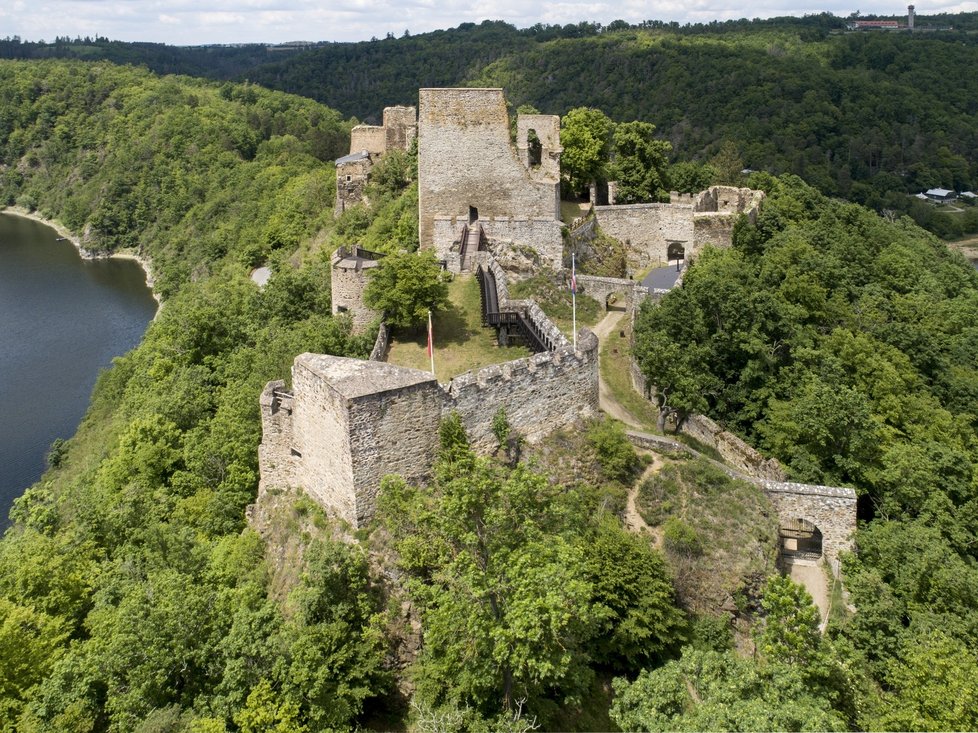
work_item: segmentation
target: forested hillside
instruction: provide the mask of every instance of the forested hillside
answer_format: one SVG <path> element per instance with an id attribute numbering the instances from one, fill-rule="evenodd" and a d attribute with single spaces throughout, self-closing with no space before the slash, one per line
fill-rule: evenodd
<path id="1" fill-rule="evenodd" d="M 762 495 L 753 494 L 748 515 L 729 497 L 748 491 L 705 462 L 677 463 L 641 495 L 641 512 L 664 520 L 663 552 L 622 526 L 627 493 L 646 469 L 617 426 L 604 420 L 530 448 L 513 435 L 502 412 L 492 421 L 499 448 L 492 457 L 474 457 L 457 420 L 445 420 L 432 482 L 423 489 L 388 478 L 377 522 L 355 533 L 331 520 L 310 500 L 271 491 L 245 520 L 257 493 L 258 396 L 265 381 L 286 377 L 294 355 L 306 351 L 364 357 L 373 338 L 352 336 L 348 318 L 330 316 L 328 252 L 356 240 L 378 250 L 418 247 L 413 155 L 391 155 L 375 169 L 365 206 L 333 219 L 334 159 L 345 147 L 350 123 L 314 101 L 246 84 L 212 83 L 98 62 L 0 62 L 0 195 L 68 225 L 96 250 L 127 249 L 152 258 L 165 304 L 140 346 L 101 375 L 79 432 L 49 454 L 50 470 L 17 501 L 0 547 L 0 729 L 24 731 L 306 732 L 360 728 L 429 731 L 625 730 L 780 729 L 973 729 L 977 726 L 978 570 L 976 560 L 978 274 L 905 219 L 891 224 L 860 207 L 831 200 L 793 176 L 754 178 L 771 195 L 757 225 L 739 224 L 734 250 L 708 253 L 688 272 L 686 286 L 640 316 L 637 338 L 643 367 L 665 388 L 668 368 L 680 376 L 675 406 L 706 410 L 781 458 L 798 477 L 856 484 L 867 521 L 845 573 L 856 615 L 839 600 L 828 635 L 819 635 L 817 613 L 802 588 L 776 576 L 749 584 L 729 572 L 732 609 L 707 613 L 682 595 L 704 578 L 672 575 L 706 564 L 696 522 L 656 496 L 708 496 L 715 512 L 771 518 Z M 747 542 L 726 538 L 728 550 L 749 549 L 745 570 L 756 576 L 772 548 L 769 521 Z M 263 290 L 246 276 L 260 262 L 274 270 Z M 738 622 L 738 642 L 756 651 L 746 656 L 734 650 L 730 616 Z"/>
<path id="2" fill-rule="evenodd" d="M 864 700 L 860 724 L 871 729 L 966 729 L 978 723 L 973 684 L 969 683 L 971 702 L 955 708 L 955 685 L 975 677 L 978 644 L 978 439 L 978 274 L 965 260 L 906 219 L 891 224 L 858 206 L 829 200 L 795 177 L 771 178 L 757 174 L 751 181 L 770 192 L 756 225 L 741 222 L 732 250 L 708 250 L 689 271 L 682 286 L 657 304 L 643 306 L 636 325 L 636 357 L 673 408 L 707 412 L 782 461 L 797 481 L 855 486 L 860 496 L 859 552 L 845 563 L 845 579 L 858 613 L 832 631 L 835 641 L 853 653 L 851 670 L 882 686 L 881 698 Z"/>
<path id="3" fill-rule="evenodd" d="M 180 48 L 146 44 L 118 44 L 104 39 L 46 44 L 0 41 L 0 55 L 11 57 L 69 56 L 145 64 L 156 71 L 198 74 L 215 78 L 246 78 L 272 88 L 307 96 L 361 119 L 378 121 L 384 105 L 415 103 L 419 86 L 502 85 L 514 107 L 527 103 L 546 113 L 563 114 L 574 107 L 598 107 L 616 121 L 642 120 L 656 125 L 659 135 L 673 143 L 674 156 L 705 162 L 723 150 L 742 166 L 775 174 L 795 173 L 825 194 L 847 198 L 880 211 L 909 212 L 919 224 L 947 238 L 978 230 L 978 209 L 948 214 L 906 195 L 938 186 L 959 191 L 978 189 L 978 76 L 967 71 L 978 67 L 978 14 L 918 17 L 918 25 L 953 26 L 955 31 L 926 33 L 843 33 L 844 19 L 830 15 L 680 26 L 651 21 L 633 27 L 619 20 L 604 28 L 593 23 L 520 29 L 496 20 L 413 36 L 349 43 L 327 43 L 299 53 L 268 54 L 261 48 Z"/>

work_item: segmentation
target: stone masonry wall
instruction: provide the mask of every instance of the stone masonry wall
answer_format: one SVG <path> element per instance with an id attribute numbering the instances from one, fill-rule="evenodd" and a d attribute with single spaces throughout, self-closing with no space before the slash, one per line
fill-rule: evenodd
<path id="1" fill-rule="evenodd" d="M 363 201 L 365 187 L 368 181 L 369 171 L 372 164 L 369 156 L 362 159 L 336 164 L 336 195 L 333 213 L 337 216 L 351 206 Z"/>
<path id="2" fill-rule="evenodd" d="M 346 438 L 350 430 L 344 398 L 322 379 L 311 364 L 311 354 L 303 354 L 296 358 L 292 368 L 293 390 L 293 444 L 290 448 L 297 453 L 296 483 L 301 486 L 315 499 L 324 506 L 329 507 L 336 516 L 356 526 L 357 510 L 355 498 L 350 488 L 354 483 L 351 444 Z"/>
<path id="3" fill-rule="evenodd" d="M 682 423 L 681 432 L 716 450 L 728 464 L 751 476 L 776 481 L 785 481 L 786 473 L 777 460 L 765 458 L 763 455 L 734 434 L 725 430 L 713 420 L 703 415 L 691 415 Z"/>
<path id="4" fill-rule="evenodd" d="M 449 399 L 445 411 L 457 410 L 473 446 L 478 450 L 489 450 L 495 447 L 496 439 L 491 432 L 491 423 L 498 409 L 504 407 L 509 424 L 532 443 L 557 430 L 598 414 L 598 342 L 595 335 L 583 328 L 578 338 L 578 348 L 569 345 L 552 352 L 539 353 L 529 357 L 472 371 L 455 377 L 447 387 Z"/>
<path id="5" fill-rule="evenodd" d="M 815 525 L 822 532 L 822 548 L 823 556 L 835 574 L 839 575 L 839 554 L 854 549 L 854 537 L 857 526 L 856 519 L 856 495 L 853 489 L 772 481 L 761 481 L 758 485 L 767 493 L 778 512 L 780 521 L 784 524 L 799 519 L 803 519 Z"/>
<path id="6" fill-rule="evenodd" d="M 280 380 L 267 383 L 260 397 L 260 409 L 262 424 L 262 440 L 259 447 L 260 493 L 272 488 L 284 488 L 297 485 L 297 459 L 291 452 L 295 444 L 293 430 L 293 401 L 291 395 L 285 391 L 285 382 Z"/>
<path id="7" fill-rule="evenodd" d="M 379 362 L 311 354 L 299 355 L 293 365 L 293 395 L 283 395 L 284 382 L 269 383 L 262 395 L 263 438 L 260 453 L 262 491 L 273 486 L 301 486 L 331 512 L 355 526 L 361 526 L 373 513 L 382 477 L 397 472 L 413 483 L 425 480 L 436 451 L 440 419 L 457 410 L 476 450 L 489 451 L 496 448 L 490 425 L 500 407 L 505 409 L 510 425 L 531 442 L 598 412 L 598 339 L 587 329 L 580 330 L 576 349 L 533 301 L 509 299 L 506 273 L 488 253 L 481 252 L 479 260 L 495 273 L 500 304 L 509 310 L 518 310 L 533 323 L 552 350 L 503 364 L 492 365 L 457 376 L 444 388 L 428 373 Z M 386 335 L 382 327 L 376 343 L 380 344 Z"/>
<path id="8" fill-rule="evenodd" d="M 415 385 L 374 393 L 350 402 L 348 432 L 350 449 L 352 456 L 356 510 L 356 526 L 361 526 L 373 516 L 382 478 L 388 474 L 399 474 L 408 482 L 417 483 L 427 478 L 436 453 L 444 394 L 432 375 L 431 381 Z"/>
<path id="9" fill-rule="evenodd" d="M 603 277 L 587 275 L 577 275 L 578 293 L 589 296 L 597 301 L 603 308 L 607 309 L 609 296 L 614 295 L 618 298 L 614 304 L 618 307 L 624 307 L 629 310 L 636 308 L 649 294 L 648 289 L 639 282 L 627 279 Z"/>
<path id="10" fill-rule="evenodd" d="M 554 219 L 530 219 L 501 216 L 482 218 L 481 209 L 479 222 L 483 227 L 493 250 L 502 253 L 508 250 L 531 248 L 540 265 L 559 270 L 561 266 L 563 248 L 560 222 Z M 468 222 L 467 215 L 460 213 L 450 216 L 437 216 L 432 218 L 432 244 L 437 259 L 457 262 L 456 242 L 464 224 Z"/>
<path id="11" fill-rule="evenodd" d="M 386 149 L 391 150 L 395 149 L 408 150 L 417 135 L 417 109 L 413 106 L 395 106 L 385 108 L 383 114 L 383 124 L 386 135 Z"/>
<path id="12" fill-rule="evenodd" d="M 351 129 L 351 135 L 350 154 L 362 151 L 367 151 L 372 156 L 380 156 L 387 150 L 387 132 L 383 126 L 357 125 Z"/>
<path id="13" fill-rule="evenodd" d="M 495 216 L 559 219 L 559 179 L 547 165 L 528 169 L 519 158 L 518 151 L 510 142 L 509 120 L 502 89 L 422 89 L 419 94 L 418 144 L 419 234 L 422 248 L 434 245 L 434 221 L 436 216 L 455 216 L 476 207 L 480 219 L 490 219 Z M 545 158 L 556 152 L 545 148 L 542 153 Z"/>
<path id="14" fill-rule="evenodd" d="M 684 204 L 664 204 L 652 203 L 615 206 L 594 206 L 599 226 L 607 234 L 627 244 L 628 264 L 633 269 L 643 269 L 654 263 L 668 261 L 668 248 L 670 241 L 682 242 L 688 251 L 694 242 L 693 206 Z"/>
<path id="15" fill-rule="evenodd" d="M 354 332 L 361 333 L 381 316 L 379 312 L 366 306 L 363 300 L 363 292 L 367 284 L 369 270 L 376 266 L 376 262 L 350 258 L 344 259 L 338 251 L 332 257 L 331 278 L 331 291 L 332 313 L 348 312 L 352 318 Z"/>
<path id="16" fill-rule="evenodd" d="M 694 243 L 691 252 L 691 256 L 699 253 L 707 245 L 723 248 L 727 248 L 732 246 L 733 227 L 736 220 L 736 215 L 710 213 L 695 213 L 694 218 Z"/>

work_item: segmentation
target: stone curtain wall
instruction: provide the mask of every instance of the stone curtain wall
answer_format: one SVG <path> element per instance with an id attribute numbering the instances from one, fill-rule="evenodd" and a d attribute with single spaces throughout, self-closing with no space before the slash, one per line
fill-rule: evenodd
<path id="1" fill-rule="evenodd" d="M 711 419 L 703 415 L 691 415 L 682 423 L 681 432 L 716 450 L 728 464 L 751 476 L 767 480 L 782 481 L 786 480 L 786 472 L 776 459 L 768 459 L 736 435 L 724 429 Z"/>
<path id="2" fill-rule="evenodd" d="M 527 169 L 510 141 L 509 120 L 502 89 L 422 89 L 419 93 L 418 146 L 419 218 L 419 234 L 422 247 L 434 246 L 434 221 L 436 216 L 461 216 L 467 222 L 469 207 L 477 207 L 480 220 L 498 217 L 559 219 L 559 178 L 551 173 L 551 165 Z M 543 159 L 560 152 L 547 149 L 545 143 Z M 559 118 L 553 117 L 550 126 L 559 126 Z M 537 130 L 543 143 L 549 138 Z"/>
<path id="3" fill-rule="evenodd" d="M 616 206 L 594 206 L 598 224 L 603 232 L 627 245 L 628 263 L 632 269 L 643 269 L 656 262 L 667 263 L 667 250 L 670 241 L 682 242 L 688 251 L 694 242 L 693 207 L 687 204 L 663 204 L 654 203 Z"/>
<path id="4" fill-rule="evenodd" d="M 767 493 L 778 512 L 780 521 L 784 524 L 799 519 L 803 519 L 815 525 L 822 533 L 822 546 L 823 556 L 837 577 L 840 571 L 839 562 L 840 553 L 854 550 L 854 537 L 856 529 L 856 494 L 854 489 L 773 481 L 761 481 L 757 484 Z"/>
<path id="5" fill-rule="evenodd" d="M 366 151 L 372 156 L 379 156 L 386 152 L 387 146 L 387 134 L 385 128 L 381 126 L 362 125 L 358 125 L 352 128 L 351 133 L 350 154 L 362 151 Z"/>
<path id="6" fill-rule="evenodd" d="M 629 279 L 613 278 L 585 275 L 577 275 L 578 292 L 596 300 L 607 310 L 607 298 L 613 294 L 620 296 L 619 303 L 629 310 L 636 309 L 649 294 L 648 289 L 638 282 Z"/>
<path id="7" fill-rule="evenodd" d="M 745 188 L 714 186 L 696 195 L 671 193 L 669 204 L 646 204 L 599 206 L 594 208 L 600 226 L 605 233 L 628 245 L 629 265 L 635 269 L 642 269 L 654 263 L 668 261 L 667 249 L 670 241 L 683 242 L 687 261 L 693 257 L 707 244 L 722 247 L 732 246 L 732 230 L 739 214 L 745 214 L 754 222 L 764 196 L 763 192 Z"/>
<path id="8" fill-rule="evenodd" d="M 532 443 L 555 431 L 598 413 L 598 339 L 589 330 L 582 329 L 578 338 L 578 348 L 567 346 L 503 364 L 490 366 L 460 375 L 449 382 L 446 412 L 454 410 L 459 413 L 473 447 L 483 451 L 494 449 L 497 443 L 491 429 L 492 420 L 500 407 L 504 408 L 510 425 Z"/>

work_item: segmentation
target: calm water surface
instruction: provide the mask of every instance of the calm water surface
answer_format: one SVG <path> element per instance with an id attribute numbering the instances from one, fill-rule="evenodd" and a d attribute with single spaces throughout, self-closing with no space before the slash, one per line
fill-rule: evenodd
<path id="1" fill-rule="evenodd" d="M 59 236 L 53 229 L 22 217 L 0 214 L 0 402 L 3 408 L 0 418 L 0 527 L 5 526 L 11 502 L 40 477 L 45 467 L 45 456 L 53 440 L 71 437 L 86 409 L 98 372 L 138 343 L 157 308 L 139 265 L 129 260 L 83 261 L 70 242 L 56 241 Z"/>

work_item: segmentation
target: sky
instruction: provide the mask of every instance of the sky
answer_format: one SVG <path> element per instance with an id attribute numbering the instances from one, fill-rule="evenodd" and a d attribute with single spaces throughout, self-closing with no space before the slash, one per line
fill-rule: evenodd
<path id="1" fill-rule="evenodd" d="M 0 37 L 18 36 L 25 41 L 52 40 L 56 37 L 101 36 L 124 41 L 145 41 L 184 45 L 303 41 L 358 41 L 393 34 L 400 37 L 406 30 L 413 34 L 485 20 L 504 20 L 520 28 L 538 24 L 564 24 L 588 21 L 606 24 L 619 18 L 633 23 L 649 19 L 684 23 L 788 15 L 799 16 L 827 11 L 843 17 L 855 12 L 883 14 L 905 13 L 905 5 L 877 1 L 860 3 L 824 0 L 822 5 L 810 5 L 811 0 L 756 0 L 748 6 L 734 0 L 622 0 L 611 2 L 576 0 L 549 0 L 534 2 L 523 0 L 482 0 L 475 11 L 472 0 L 2 0 L 0 7 Z M 978 0 L 951 2 L 921 0 L 915 3 L 917 15 L 978 11 Z"/>

